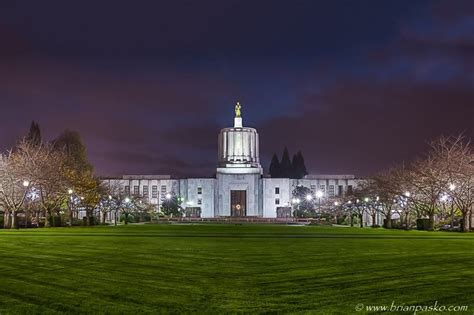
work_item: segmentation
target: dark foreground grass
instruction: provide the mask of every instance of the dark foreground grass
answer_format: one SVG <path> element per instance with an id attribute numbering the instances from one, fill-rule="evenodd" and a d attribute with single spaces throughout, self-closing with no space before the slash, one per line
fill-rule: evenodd
<path id="1" fill-rule="evenodd" d="M 468 315 L 474 313 L 474 235 L 407 231 L 262 225 L 143 225 L 139 226 L 46 229 L 22 231 L 0 231 L 0 314 L 21 313 L 127 313 L 250 313 L 274 312 L 309 313 L 355 313 L 356 305 L 391 305 L 393 301 L 398 305 L 431 305 L 437 301 L 438 305 L 469 305 Z"/>

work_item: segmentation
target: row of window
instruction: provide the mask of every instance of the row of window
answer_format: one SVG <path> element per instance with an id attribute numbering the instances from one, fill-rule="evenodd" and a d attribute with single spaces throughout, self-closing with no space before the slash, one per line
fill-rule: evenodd
<path id="1" fill-rule="evenodd" d="M 329 185 L 328 188 L 328 194 L 331 198 L 335 196 L 335 185 Z M 337 187 L 338 191 L 337 196 L 343 195 L 343 185 L 338 185 Z M 326 195 L 326 185 L 320 185 L 319 188 L 323 193 L 323 195 Z M 316 192 L 316 185 L 311 185 L 311 191 L 314 195 Z M 351 194 L 352 192 L 352 185 L 348 185 L 347 188 L 347 193 Z M 275 187 L 275 194 L 278 195 L 280 194 L 280 187 Z M 276 204 L 280 204 L 278 203 L 275 201 Z M 279 199 L 275 199 L 278 200 L 279 202 Z"/>
<path id="2" fill-rule="evenodd" d="M 151 198 L 158 198 L 158 186 L 156 185 L 152 185 L 152 194 Z M 148 197 L 149 195 L 149 187 L 148 185 L 144 185 L 143 187 L 142 185 L 142 196 Z M 162 184 L 161 189 L 161 199 L 165 198 L 167 191 L 167 186 Z M 133 195 L 137 195 L 136 196 L 140 195 L 140 186 L 136 185 L 134 186 L 133 187 Z M 125 194 L 130 195 L 131 191 L 130 190 L 130 186 L 126 185 L 128 186 L 125 186 Z M 202 195 L 202 187 L 198 187 L 197 189 L 197 193 L 198 195 Z M 198 204 L 200 204 L 199 201 L 201 199 L 198 199 Z"/>
<path id="3" fill-rule="evenodd" d="M 152 194 L 151 198 L 158 198 L 158 186 L 156 185 L 152 185 L 152 189 L 151 194 Z M 148 185 L 144 185 L 143 187 L 142 185 L 142 195 L 148 197 L 149 195 L 149 187 Z M 136 185 L 134 186 L 133 187 L 133 195 L 140 195 L 140 186 Z M 166 194 L 167 188 L 165 185 L 161 186 L 161 191 L 162 199 Z M 125 186 L 125 194 L 130 195 L 131 191 L 130 190 L 130 186 L 126 185 L 128 186 Z"/>

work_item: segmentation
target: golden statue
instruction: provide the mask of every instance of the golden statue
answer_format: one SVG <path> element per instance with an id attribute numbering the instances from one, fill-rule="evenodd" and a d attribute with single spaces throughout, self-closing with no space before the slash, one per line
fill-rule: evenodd
<path id="1" fill-rule="evenodd" d="M 241 117 L 241 106 L 239 101 L 237 101 L 235 108 L 235 113 L 236 117 Z"/>

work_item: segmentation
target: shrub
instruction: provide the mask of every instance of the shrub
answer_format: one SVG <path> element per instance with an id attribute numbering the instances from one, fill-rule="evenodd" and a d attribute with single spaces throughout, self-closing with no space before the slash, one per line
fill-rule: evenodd
<path id="1" fill-rule="evenodd" d="M 81 226 L 89 226 L 98 225 L 100 222 L 98 218 L 94 216 L 90 216 L 92 217 L 83 217 L 81 222 Z"/>
<path id="2" fill-rule="evenodd" d="M 79 226 L 83 225 L 83 223 L 82 225 L 83 221 L 79 219 L 75 218 L 74 218 L 72 222 L 72 226 Z"/>
<path id="3" fill-rule="evenodd" d="M 129 216 L 127 216 L 124 214 L 123 213 L 120 217 L 120 222 L 125 222 L 125 218 L 127 217 L 127 224 L 128 223 L 136 223 L 136 219 L 134 215 L 130 214 L 127 215 Z"/>
<path id="4" fill-rule="evenodd" d="M 50 216 L 49 219 L 49 223 L 51 227 L 60 227 L 62 223 L 61 217 L 59 216 Z"/>
<path id="5" fill-rule="evenodd" d="M 421 219 L 417 219 L 416 222 L 417 230 L 433 230 L 433 226 L 430 224 L 430 220 L 427 218 L 423 218 Z"/>
<path id="6" fill-rule="evenodd" d="M 400 228 L 400 220 L 396 219 L 391 219 L 391 227 L 392 229 L 396 229 Z M 383 222 L 383 227 L 386 228 L 387 228 L 387 219 L 384 219 Z"/>

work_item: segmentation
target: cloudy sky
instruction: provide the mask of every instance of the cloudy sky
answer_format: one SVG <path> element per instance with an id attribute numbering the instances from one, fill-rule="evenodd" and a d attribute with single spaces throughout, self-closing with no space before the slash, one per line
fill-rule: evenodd
<path id="1" fill-rule="evenodd" d="M 216 163 L 218 130 L 233 123 L 233 107 L 237 98 L 242 104 L 244 124 L 257 128 L 260 134 L 262 162 L 266 169 L 273 151 L 280 153 L 285 145 L 293 152 L 302 150 L 310 173 L 351 173 L 364 176 L 403 161 L 408 161 L 423 153 L 428 140 L 438 136 L 461 133 L 474 138 L 474 1 L 371 0 L 333 1 L 236 1 L 232 0 L 208 1 L 70 1 L 2 0 L 0 6 L 0 149 L 5 150 L 26 133 L 32 120 L 38 120 L 45 138 L 51 139 L 66 128 L 79 131 L 88 147 L 89 157 L 100 175 L 133 174 L 171 174 L 177 176 L 212 176 Z"/>

